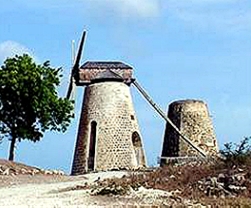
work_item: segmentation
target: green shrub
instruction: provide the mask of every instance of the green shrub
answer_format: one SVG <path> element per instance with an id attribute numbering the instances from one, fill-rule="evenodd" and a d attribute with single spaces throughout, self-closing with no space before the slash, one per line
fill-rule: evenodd
<path id="1" fill-rule="evenodd" d="M 224 149 L 220 151 L 221 155 L 223 156 L 223 160 L 226 166 L 227 164 L 228 168 L 230 166 L 240 166 L 251 165 L 251 144 L 250 146 L 251 137 L 245 137 L 239 144 L 233 143 L 232 142 L 224 144 Z"/>

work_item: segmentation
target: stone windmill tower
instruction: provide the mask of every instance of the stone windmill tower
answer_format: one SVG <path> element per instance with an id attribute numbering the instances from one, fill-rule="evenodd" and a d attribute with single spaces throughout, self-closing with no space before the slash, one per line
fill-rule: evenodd
<path id="1" fill-rule="evenodd" d="M 206 103 L 200 100 L 193 100 L 181 100 L 173 102 L 169 105 L 168 116 L 172 121 L 179 129 L 181 133 L 187 136 L 193 143 L 195 145 L 205 152 L 205 154 L 209 156 L 216 156 L 219 150 L 218 149 L 216 137 L 211 119 L 208 108 Z M 190 160 L 198 156 L 199 152 L 183 141 L 181 137 L 173 127 L 167 121 L 165 132 L 162 151 L 161 159 L 160 163 L 162 166 L 169 162 L 181 160 L 181 161 Z"/>
<path id="2" fill-rule="evenodd" d="M 96 171 L 116 169 L 132 169 L 142 167 L 146 165 L 145 157 L 139 128 L 130 93 L 130 85 L 132 81 L 132 74 L 133 68 L 130 66 L 121 62 L 86 62 L 79 68 L 79 64 L 85 37 L 85 32 L 84 32 L 76 59 L 72 71 L 71 80 L 67 95 L 67 98 L 71 98 L 74 93 L 75 86 L 85 86 L 83 104 L 80 118 L 72 170 L 73 175 L 82 174 L 89 171 Z"/>

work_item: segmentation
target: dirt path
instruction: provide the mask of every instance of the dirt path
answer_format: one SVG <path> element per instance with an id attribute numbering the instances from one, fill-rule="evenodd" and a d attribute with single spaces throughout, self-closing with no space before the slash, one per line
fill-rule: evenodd
<path id="1" fill-rule="evenodd" d="M 40 175 L 30 176 L 26 175 L 12 176 L 1 176 L 0 201 L 0 207 L 7 207 L 11 208 L 16 207 L 37 207 L 52 208 L 63 207 L 69 208 L 72 207 L 108 207 L 112 204 L 117 204 L 117 200 L 114 198 L 99 196 L 91 196 L 90 193 L 91 190 L 74 190 L 75 187 L 84 186 L 86 183 L 91 184 L 95 181 L 116 176 L 117 177 L 122 177 L 126 172 L 104 172 L 102 173 L 97 173 L 87 174 L 84 176 L 48 176 Z"/>
<path id="2" fill-rule="evenodd" d="M 51 208 L 64 208 L 107 207 L 119 207 L 123 208 L 132 207 L 150 207 L 153 203 L 155 208 L 160 207 L 164 207 L 174 205 L 189 205 L 193 206 L 194 204 L 182 199 L 171 192 L 163 191 L 155 189 L 147 189 L 142 186 L 137 189 L 130 188 L 127 192 L 121 195 L 114 193 L 115 187 L 112 186 L 104 187 L 101 184 L 105 183 L 104 179 L 121 178 L 131 173 L 128 171 L 111 171 L 85 174 L 81 176 L 70 176 L 64 175 L 60 172 L 55 170 L 44 170 L 34 167 L 27 166 L 23 164 L 15 163 L 0 159 L 0 208 Z M 101 194 L 100 190 L 109 190 L 111 191 L 103 195 Z M 124 188 L 122 185 L 119 189 Z"/>
<path id="3" fill-rule="evenodd" d="M 70 186 L 74 186 L 79 184 L 79 181 L 73 181 L 69 182 L 65 182 L 45 184 L 24 184 L 16 186 L 1 188 L 0 191 L 0 201 L 1 207 L 60 207 L 76 207 L 76 205 L 82 205 L 87 206 L 91 204 L 89 194 L 86 194 L 86 191 L 75 191 L 59 193 L 59 190 L 66 188 Z"/>

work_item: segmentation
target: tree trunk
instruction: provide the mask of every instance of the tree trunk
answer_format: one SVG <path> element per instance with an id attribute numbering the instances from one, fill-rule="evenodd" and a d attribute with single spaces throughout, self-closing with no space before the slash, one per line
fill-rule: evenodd
<path id="1" fill-rule="evenodd" d="M 16 139 L 17 138 L 13 136 L 11 140 L 11 142 L 9 152 L 9 160 L 12 161 L 14 160 L 14 154 Z"/>

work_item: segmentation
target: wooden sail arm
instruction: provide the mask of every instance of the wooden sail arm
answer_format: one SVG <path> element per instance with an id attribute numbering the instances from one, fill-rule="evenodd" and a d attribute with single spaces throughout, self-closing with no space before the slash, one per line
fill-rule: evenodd
<path id="1" fill-rule="evenodd" d="M 134 85 L 143 96 L 149 103 L 158 113 L 161 117 L 165 119 L 165 121 L 169 123 L 174 129 L 181 137 L 182 139 L 194 149 L 198 152 L 199 152 L 201 156 L 206 157 L 207 157 L 206 153 L 201 149 L 194 144 L 193 144 L 191 140 L 189 139 L 184 135 L 181 132 L 178 128 L 166 115 L 159 106 L 155 103 L 144 89 L 140 86 L 138 82 L 135 79 L 131 81 Z"/>
<path id="2" fill-rule="evenodd" d="M 182 133 L 178 128 L 166 115 L 162 110 L 151 98 L 148 94 L 140 85 L 136 80 L 134 77 L 132 80 L 131 78 L 131 82 L 143 96 L 149 103 L 165 121 L 169 123 L 174 129 L 181 137 L 184 141 L 194 149 L 204 158 L 208 157 L 207 156 L 205 152 L 200 148 L 196 146 L 193 142 L 184 135 Z M 121 77 L 122 79 L 122 76 L 116 72 L 115 71 L 111 71 L 115 74 Z"/>

